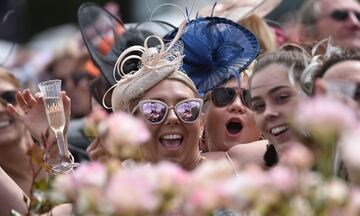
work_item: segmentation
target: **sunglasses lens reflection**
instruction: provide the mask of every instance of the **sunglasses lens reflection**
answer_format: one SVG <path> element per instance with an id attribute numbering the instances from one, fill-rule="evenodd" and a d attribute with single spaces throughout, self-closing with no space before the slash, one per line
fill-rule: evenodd
<path id="1" fill-rule="evenodd" d="M 158 124 L 162 122 L 166 116 L 167 113 L 169 108 L 167 105 L 161 102 L 157 101 L 149 101 L 142 103 L 140 106 L 140 110 L 142 113 L 146 121 L 151 124 Z M 184 122 L 187 123 L 191 123 L 197 120 L 200 115 L 201 111 L 202 105 L 201 101 L 195 100 L 188 100 L 178 103 L 174 108 L 177 116 Z"/>
<path id="2" fill-rule="evenodd" d="M 147 102 L 143 104 L 142 105 L 140 109 L 146 121 L 153 124 L 159 123 L 164 119 L 167 107 L 163 104 L 158 102 Z"/>
<path id="3" fill-rule="evenodd" d="M 201 103 L 198 101 L 185 101 L 181 103 L 180 103 L 176 106 L 175 110 L 178 115 L 182 120 L 183 121 L 189 123 L 195 121 L 199 116 L 201 112 Z"/>

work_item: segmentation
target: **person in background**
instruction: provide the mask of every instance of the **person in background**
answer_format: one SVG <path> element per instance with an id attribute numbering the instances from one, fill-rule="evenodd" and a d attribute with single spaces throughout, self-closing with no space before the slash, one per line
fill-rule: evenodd
<path id="1" fill-rule="evenodd" d="M 342 92 L 339 92 L 352 99 L 357 103 L 358 108 L 360 108 L 360 91 L 359 87 L 360 81 L 360 54 L 359 50 L 344 50 L 343 52 L 337 53 L 332 54 L 329 58 L 324 61 L 321 67 L 315 72 L 314 83 L 314 94 L 336 93 L 332 87 L 334 87 Z"/>
<path id="2" fill-rule="evenodd" d="M 62 80 L 62 89 L 67 92 L 70 98 L 72 99 L 71 116 L 72 119 L 79 119 L 84 117 L 91 112 L 91 98 L 89 86 L 91 81 L 99 75 L 95 71 L 90 69 L 88 61 L 89 57 L 88 54 L 83 51 L 81 51 L 79 43 L 77 38 L 75 39 L 69 39 L 69 43 L 64 47 L 62 47 L 55 51 L 55 56 L 53 60 L 47 67 L 41 75 L 40 79 L 41 81 L 51 79 L 58 79 Z"/>
<path id="3" fill-rule="evenodd" d="M 315 72 L 314 85 L 314 95 L 323 95 L 337 97 L 350 107 L 354 109 L 359 118 L 360 116 L 360 51 L 355 49 L 356 50 L 345 50 L 336 53 L 332 53 Z M 342 161 L 339 161 L 339 174 L 349 180 L 350 182 L 355 180 L 355 173 L 358 171 L 354 171 Z"/>
<path id="4" fill-rule="evenodd" d="M 303 6 L 300 11 L 300 37 L 303 43 L 320 41 L 331 36 L 334 42 L 334 45 L 344 48 L 360 48 L 360 3 L 354 0 L 308 0 Z"/>
<path id="5" fill-rule="evenodd" d="M 280 4 L 281 0 L 251 1 L 251 2 L 243 0 L 221 0 L 216 3 L 215 7 L 212 5 L 200 10 L 199 14 L 204 17 L 211 16 L 218 17 L 222 17 L 230 20 L 241 25 L 246 28 L 254 34 L 259 42 L 260 46 L 260 53 L 275 51 L 280 44 L 277 41 L 277 36 L 275 30 L 270 26 L 267 23 L 263 18 Z M 281 29 L 276 29 L 279 31 Z"/>

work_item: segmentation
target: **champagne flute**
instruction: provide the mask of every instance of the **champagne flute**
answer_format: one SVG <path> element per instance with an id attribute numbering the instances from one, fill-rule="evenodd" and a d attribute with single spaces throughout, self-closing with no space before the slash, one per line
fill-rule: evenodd
<path id="1" fill-rule="evenodd" d="M 50 127 L 54 132 L 56 137 L 58 150 L 58 154 L 55 158 L 51 158 L 51 162 L 48 162 L 48 173 L 67 173 L 71 171 L 75 167 L 79 164 L 74 162 L 74 158 L 68 150 L 67 143 L 64 137 L 63 131 L 65 127 L 66 121 L 65 117 L 63 104 L 62 99 L 60 95 L 61 89 L 61 80 L 50 80 L 43 82 L 39 83 L 38 86 L 44 98 L 44 103 L 47 119 Z M 44 159 L 47 161 L 47 158 Z"/>

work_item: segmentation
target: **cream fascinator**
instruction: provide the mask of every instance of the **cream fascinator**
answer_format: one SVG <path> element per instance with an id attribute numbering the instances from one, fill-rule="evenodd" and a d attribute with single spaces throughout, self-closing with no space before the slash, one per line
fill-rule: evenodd
<path id="1" fill-rule="evenodd" d="M 129 111 L 131 102 L 139 98 L 145 92 L 160 82 L 174 73 L 176 73 L 176 79 L 181 80 L 186 83 L 196 91 L 195 87 L 191 80 L 183 73 L 179 71 L 180 65 L 181 67 L 183 57 L 182 53 L 183 47 L 182 43 L 178 40 L 182 33 L 185 26 L 185 22 L 180 25 L 178 33 L 174 39 L 170 43 L 166 44 L 164 42 L 161 38 L 155 35 L 147 38 L 144 42 L 144 46 L 133 46 L 125 50 L 119 57 L 116 62 L 113 72 L 113 78 L 118 82 L 110 88 L 107 93 L 113 89 L 111 102 L 113 111 Z M 124 73 L 124 66 L 130 59 L 140 59 L 139 70 Z M 152 47 L 148 46 L 150 39 L 158 40 L 159 45 Z M 103 105 L 108 108 L 105 104 L 103 99 Z M 141 56 L 137 55 L 141 52 Z M 120 79 L 116 79 L 119 75 Z"/>
<path id="2" fill-rule="evenodd" d="M 199 11 L 199 15 L 205 17 L 209 16 L 224 17 L 233 21 L 237 22 L 246 18 L 253 14 L 255 14 L 261 17 L 264 17 L 280 4 L 282 0 L 220 0 L 212 6 L 209 6 Z"/>
<path id="3" fill-rule="evenodd" d="M 324 61 L 329 58 L 334 54 L 340 53 L 342 52 L 341 48 L 334 46 L 333 42 L 331 37 L 324 39 L 319 42 L 315 44 L 311 51 L 309 60 L 309 54 L 303 48 L 299 47 L 300 51 L 301 49 L 303 53 L 305 67 L 301 74 L 296 74 L 296 71 L 294 69 L 294 65 L 290 68 L 289 75 L 289 80 L 292 85 L 296 87 L 300 87 L 299 91 L 306 95 L 312 95 L 314 90 L 314 82 L 316 78 L 318 70 L 322 67 Z"/>

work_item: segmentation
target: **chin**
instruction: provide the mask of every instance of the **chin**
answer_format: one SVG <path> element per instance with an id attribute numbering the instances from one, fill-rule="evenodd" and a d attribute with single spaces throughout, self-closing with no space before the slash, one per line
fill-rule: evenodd
<path id="1" fill-rule="evenodd" d="M 285 141 L 281 143 L 275 144 L 275 149 L 276 147 L 277 152 L 282 153 L 286 151 L 286 149 L 294 143 L 296 142 L 292 140 L 287 140 L 289 141 Z"/>

